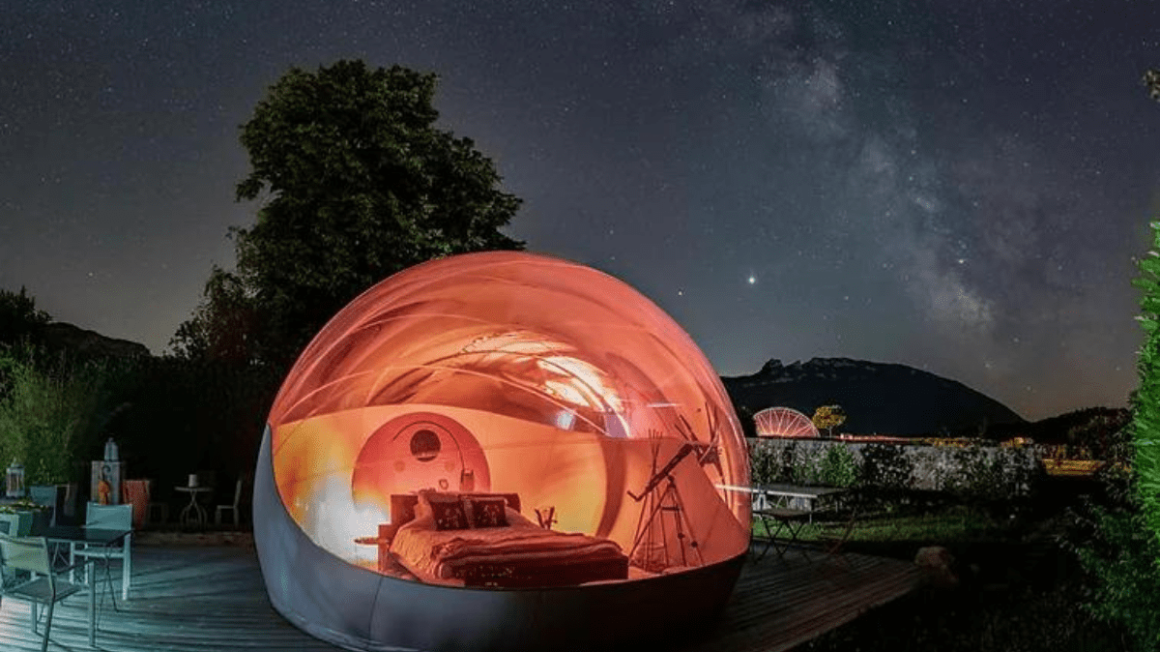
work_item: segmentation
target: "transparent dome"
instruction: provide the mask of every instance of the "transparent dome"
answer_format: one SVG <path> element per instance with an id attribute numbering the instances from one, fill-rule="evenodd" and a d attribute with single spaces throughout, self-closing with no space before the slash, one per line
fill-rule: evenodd
<path id="1" fill-rule="evenodd" d="M 422 264 L 390 277 L 355 299 L 324 327 L 298 360 L 277 396 L 267 424 L 275 488 L 288 515 L 313 543 L 340 559 L 388 575 L 425 583 L 490 587 L 559 585 L 646 578 L 714 564 L 745 554 L 749 538 L 748 466 L 743 433 L 717 374 L 688 335 L 653 303 L 618 279 L 579 264 L 520 252 L 491 252 L 451 257 Z M 561 573 L 547 567 L 509 570 L 504 561 L 528 552 L 540 560 L 569 547 L 577 559 L 592 554 L 591 572 Z M 453 551 L 435 563 L 433 550 Z"/>

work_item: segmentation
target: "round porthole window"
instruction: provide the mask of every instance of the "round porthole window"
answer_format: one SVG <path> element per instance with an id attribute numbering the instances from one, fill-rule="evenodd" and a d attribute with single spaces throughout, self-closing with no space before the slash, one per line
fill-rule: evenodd
<path id="1" fill-rule="evenodd" d="M 440 453 L 440 444 L 438 436 L 433 432 L 429 430 L 419 430 L 412 435 L 410 442 L 410 449 L 413 457 L 420 462 L 429 462 L 434 459 Z"/>

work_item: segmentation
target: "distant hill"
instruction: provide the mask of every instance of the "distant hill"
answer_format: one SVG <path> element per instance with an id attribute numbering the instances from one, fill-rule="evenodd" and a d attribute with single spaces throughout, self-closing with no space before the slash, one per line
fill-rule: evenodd
<path id="1" fill-rule="evenodd" d="M 51 322 L 46 324 L 30 326 L 28 337 L 31 342 L 53 352 L 62 352 L 83 358 L 146 358 L 151 356 L 149 349 L 142 344 L 127 340 L 107 337 L 91 330 L 83 329 L 72 324 L 61 322 Z"/>
<path id="2" fill-rule="evenodd" d="M 780 406 L 793 408 L 810 416 L 819 405 L 840 404 L 848 416 L 847 422 L 837 431 L 858 434 L 886 434 L 902 436 L 977 433 L 981 424 L 1026 424 L 1025 420 L 1003 404 L 958 382 L 904 365 L 872 362 L 842 358 L 816 358 L 784 366 L 779 360 L 770 360 L 754 375 L 721 378 L 739 412 L 752 414 L 766 408 Z"/>
<path id="3" fill-rule="evenodd" d="M 989 428 L 987 434 L 988 438 L 1005 439 L 1017 436 L 1028 437 L 1040 444 L 1067 444 L 1073 446 L 1085 446 L 1094 452 L 1102 452 L 1110 442 L 1115 440 L 1115 434 L 1128 425 L 1132 417 L 1131 412 L 1126 408 L 1092 407 L 1073 411 L 1026 424 L 1005 424 Z"/>

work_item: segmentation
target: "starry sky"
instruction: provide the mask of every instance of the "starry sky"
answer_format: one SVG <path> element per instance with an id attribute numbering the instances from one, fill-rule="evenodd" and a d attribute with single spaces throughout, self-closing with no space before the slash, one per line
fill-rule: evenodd
<path id="1" fill-rule="evenodd" d="M 0 289 L 27 288 L 54 318 L 164 351 L 178 324 L 192 314 L 212 265 L 233 266 L 228 227 L 252 224 L 258 204 L 234 202 L 234 185 L 248 169 L 237 131 L 271 84 L 292 65 L 312 70 L 345 57 L 438 73 L 439 126 L 469 138 L 496 163 L 507 189 L 526 201 L 508 231 L 534 251 L 593 265 L 635 286 L 679 321 L 724 376 L 753 373 L 769 358 L 847 357 L 912 365 L 965 383 L 1032 420 L 1091 405 L 1123 406 L 1136 381 L 1138 293 L 1129 283 L 1151 242 L 1147 223 L 1160 212 L 1160 111 L 1139 82 L 1145 69 L 1160 66 L 1160 3 L 1124 0 L 735 1 L 712 0 L 328 2 L 296 0 L 228 2 L 1 0 L 0 8 Z"/>

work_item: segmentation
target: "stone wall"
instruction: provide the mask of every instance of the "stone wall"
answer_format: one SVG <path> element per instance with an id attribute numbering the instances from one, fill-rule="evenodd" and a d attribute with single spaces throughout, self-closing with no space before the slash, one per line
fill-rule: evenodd
<path id="1" fill-rule="evenodd" d="M 760 476 L 758 456 L 771 455 L 774 474 L 783 477 L 766 479 L 766 481 L 783 480 L 787 465 L 797 468 L 800 476 L 803 469 L 816 468 L 832 446 L 846 447 L 860 470 L 864 468 L 867 451 L 873 459 L 893 458 L 894 468 L 909 470 L 906 486 L 910 489 L 1009 495 L 1025 495 L 1030 491 L 1032 482 L 1041 469 L 1042 447 L 1037 445 L 1002 447 L 997 445 L 943 446 L 909 444 L 845 442 L 841 440 L 758 438 L 749 441 L 755 476 Z M 760 482 L 762 478 L 754 477 L 754 482 Z"/>

